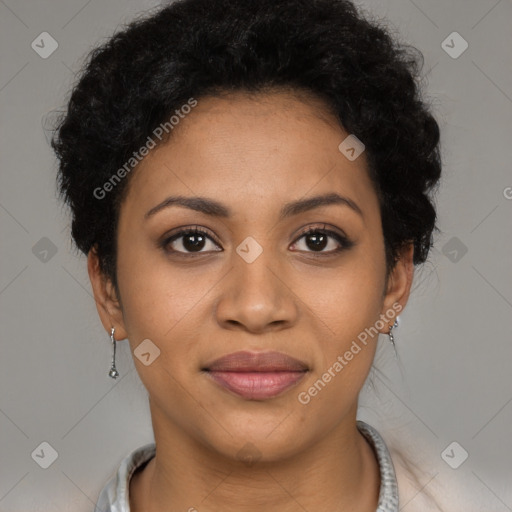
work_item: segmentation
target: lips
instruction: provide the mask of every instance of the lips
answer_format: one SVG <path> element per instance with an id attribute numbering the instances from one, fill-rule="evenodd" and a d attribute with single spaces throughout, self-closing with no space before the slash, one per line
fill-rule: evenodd
<path id="1" fill-rule="evenodd" d="M 292 371 L 305 371 L 309 367 L 304 363 L 283 353 L 274 351 L 268 352 L 254 352 L 242 351 L 229 354 L 218 359 L 206 365 L 204 369 L 210 371 L 252 372 L 269 372 Z"/>
<path id="2" fill-rule="evenodd" d="M 309 367 L 303 362 L 280 352 L 251 352 L 243 351 L 226 355 L 206 365 L 203 370 L 217 385 L 247 400 L 265 400 L 278 396 L 297 384 L 306 374 Z"/>

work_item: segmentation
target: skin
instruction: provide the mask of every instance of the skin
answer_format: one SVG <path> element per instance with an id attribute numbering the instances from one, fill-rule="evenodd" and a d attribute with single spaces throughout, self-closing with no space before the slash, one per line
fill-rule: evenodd
<path id="1" fill-rule="evenodd" d="M 169 141 L 150 152 L 131 177 L 128 192 L 121 206 L 117 241 L 119 298 L 110 282 L 100 271 L 94 249 L 88 254 L 88 269 L 100 317 L 108 334 L 114 325 L 117 340 L 128 338 L 132 352 L 144 339 L 150 339 L 162 352 L 148 367 L 134 356 L 135 367 L 148 393 L 157 451 L 156 457 L 132 478 L 130 489 L 131 511 L 186 511 L 194 507 L 200 512 L 227 511 L 334 511 L 375 512 L 381 479 L 373 450 L 356 428 L 357 398 L 373 362 L 378 337 L 369 338 L 368 344 L 306 405 L 299 403 L 298 394 L 309 389 L 366 328 L 372 326 L 394 305 L 406 306 L 413 276 L 413 245 L 406 245 L 392 273 L 386 278 L 384 243 L 378 199 L 368 174 L 365 154 L 350 162 L 337 148 L 348 135 L 319 100 L 283 90 L 250 96 L 239 92 L 222 98 L 204 97 L 176 128 Z M 307 363 L 309 371 L 297 386 L 270 400 L 246 400 L 217 386 L 200 370 L 206 363 L 237 350 L 265 351 L 278 350 Z M 227 218 L 210 215 L 181 206 L 168 206 L 146 219 L 144 214 L 172 195 L 208 197 L 221 203 L 232 213 Z M 360 207 L 362 216 L 346 205 L 328 204 L 281 219 L 278 214 L 285 203 L 334 192 L 350 199 Z M 201 253 L 187 253 L 180 238 L 163 249 L 158 242 L 183 227 L 202 226 L 214 239 L 206 241 Z M 332 237 L 320 253 L 307 245 L 302 228 L 324 226 L 348 237 L 355 245 L 333 254 L 339 243 Z M 247 236 L 254 238 L 264 250 L 256 260 L 248 264 L 235 250 Z M 249 442 L 261 458 L 248 465 L 237 454 Z M 378 330 L 387 334 L 393 318 Z"/>

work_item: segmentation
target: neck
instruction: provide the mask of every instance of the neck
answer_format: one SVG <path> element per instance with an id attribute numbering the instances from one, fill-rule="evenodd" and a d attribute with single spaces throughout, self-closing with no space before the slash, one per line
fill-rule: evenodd
<path id="1" fill-rule="evenodd" d="M 324 438 L 300 452 L 281 460 L 244 462 L 221 456 L 182 430 L 164 422 L 157 411 L 152 411 L 153 424 L 157 449 L 155 456 L 143 470 L 132 477 L 130 488 L 131 512 L 153 512 L 158 510 L 212 512 L 231 510 L 243 512 L 268 511 L 290 512 L 299 510 L 376 512 L 380 483 L 380 473 L 375 454 L 365 438 L 357 429 L 355 410 Z"/>

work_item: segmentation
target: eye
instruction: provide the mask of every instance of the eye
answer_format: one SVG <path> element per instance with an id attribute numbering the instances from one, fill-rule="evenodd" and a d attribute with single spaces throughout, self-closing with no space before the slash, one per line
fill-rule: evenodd
<path id="1" fill-rule="evenodd" d="M 324 254 L 333 254 L 349 248 L 355 245 L 347 237 L 329 229 L 321 228 L 314 228 L 310 227 L 292 244 L 291 251 L 310 252 Z M 223 251 L 211 235 L 201 228 L 195 227 L 180 230 L 163 241 L 161 246 L 168 252 L 173 253 L 186 254 L 216 252 Z"/>
<path id="2" fill-rule="evenodd" d="M 181 253 L 183 254 L 209 252 L 213 251 L 217 252 L 222 250 L 208 233 L 201 229 L 196 227 L 182 230 L 165 239 L 161 245 L 169 252 Z"/>
<path id="3" fill-rule="evenodd" d="M 347 237 L 328 229 L 322 228 L 312 228 L 310 227 L 293 243 L 292 250 L 308 252 L 314 252 L 324 254 L 333 254 L 349 248 L 353 246 L 353 243 Z"/>

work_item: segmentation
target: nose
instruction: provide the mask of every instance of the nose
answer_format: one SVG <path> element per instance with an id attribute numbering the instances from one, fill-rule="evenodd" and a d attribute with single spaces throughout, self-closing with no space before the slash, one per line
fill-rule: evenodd
<path id="1" fill-rule="evenodd" d="M 279 330 L 293 326 L 297 321 L 299 310 L 296 297 L 286 282 L 285 274 L 279 271 L 279 265 L 275 264 L 275 258 L 270 258 L 270 251 L 266 250 L 252 263 L 248 263 L 235 253 L 233 255 L 233 267 L 223 281 L 223 286 L 220 297 L 216 305 L 216 315 L 218 323 L 225 329 L 236 330 L 242 330 L 253 333 L 260 333 Z"/>

